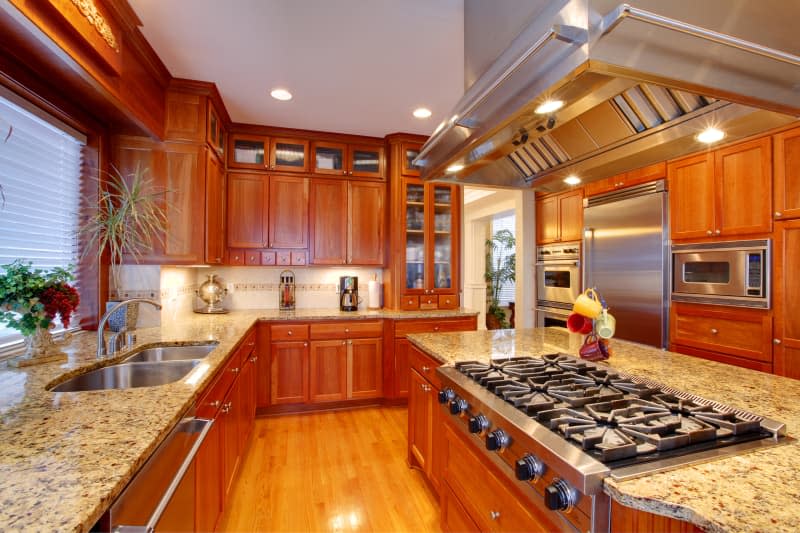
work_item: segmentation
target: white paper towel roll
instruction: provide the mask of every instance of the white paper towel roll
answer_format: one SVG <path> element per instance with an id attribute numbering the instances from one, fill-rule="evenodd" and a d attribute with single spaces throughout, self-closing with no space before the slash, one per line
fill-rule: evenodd
<path id="1" fill-rule="evenodd" d="M 382 297 L 381 284 L 374 280 L 370 280 L 368 283 L 368 308 L 373 309 L 378 309 L 382 307 L 381 301 Z"/>

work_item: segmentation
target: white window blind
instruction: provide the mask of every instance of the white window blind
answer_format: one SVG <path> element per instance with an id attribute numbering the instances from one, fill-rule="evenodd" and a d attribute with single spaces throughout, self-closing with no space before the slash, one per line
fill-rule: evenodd
<path id="1" fill-rule="evenodd" d="M 76 231 L 78 222 L 82 147 L 86 140 L 55 119 L 6 92 L 0 92 L 0 183 L 5 200 L 0 199 L 0 265 L 8 264 L 18 259 L 32 262 L 34 266 L 43 268 L 64 267 L 78 264 Z M 0 323 L 0 348 L 22 339 L 18 332 Z M 10 127 L 11 136 L 3 143 Z M 70 324 L 77 324 L 76 317 Z"/>
<path id="2" fill-rule="evenodd" d="M 496 215 L 492 218 L 492 236 L 501 230 L 509 230 L 516 238 L 515 229 L 515 212 Z M 508 281 L 499 292 L 499 302 L 501 306 L 507 306 L 509 302 L 515 301 L 515 283 L 512 281 Z M 500 251 L 506 256 L 515 253 L 515 249 L 507 252 Z M 497 264 L 497 258 L 493 252 L 493 264 Z"/>

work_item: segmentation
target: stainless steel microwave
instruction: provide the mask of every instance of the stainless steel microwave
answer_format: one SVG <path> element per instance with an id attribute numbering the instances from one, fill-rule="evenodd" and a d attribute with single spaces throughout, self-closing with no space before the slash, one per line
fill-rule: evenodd
<path id="1" fill-rule="evenodd" d="M 766 239 L 762 240 L 736 241 L 672 245 L 672 300 L 689 302 L 746 307 L 770 308 L 770 275 L 771 241 Z"/>

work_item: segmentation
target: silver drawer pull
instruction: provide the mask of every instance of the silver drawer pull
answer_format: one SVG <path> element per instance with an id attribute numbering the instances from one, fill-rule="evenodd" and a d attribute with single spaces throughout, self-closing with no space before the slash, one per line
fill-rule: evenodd
<path id="1" fill-rule="evenodd" d="M 714 328 L 711 328 L 711 333 L 715 335 L 719 333 L 718 329 Z"/>
<path id="2" fill-rule="evenodd" d="M 237 367 L 235 368 L 233 368 L 229 370 L 233 373 L 237 373 L 239 372 L 239 368 Z"/>
<path id="3" fill-rule="evenodd" d="M 497 520 L 500 516 L 500 512 L 496 511 L 490 511 L 489 515 L 491 520 Z"/>
<path id="4" fill-rule="evenodd" d="M 429 372 L 430 368 L 429 366 L 424 365 L 420 368 L 422 368 L 423 372 Z"/>

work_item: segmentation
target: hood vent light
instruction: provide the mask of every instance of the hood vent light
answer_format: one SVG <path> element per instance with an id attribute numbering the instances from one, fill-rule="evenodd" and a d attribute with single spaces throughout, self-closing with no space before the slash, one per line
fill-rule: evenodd
<path id="1" fill-rule="evenodd" d="M 555 168 L 591 153 L 604 150 L 610 146 L 658 127 L 716 102 L 716 99 L 665 87 L 642 83 L 634 86 L 592 108 L 573 119 L 549 129 L 543 121 L 513 142 L 517 148 L 506 156 L 525 178 L 529 182 Z"/>

